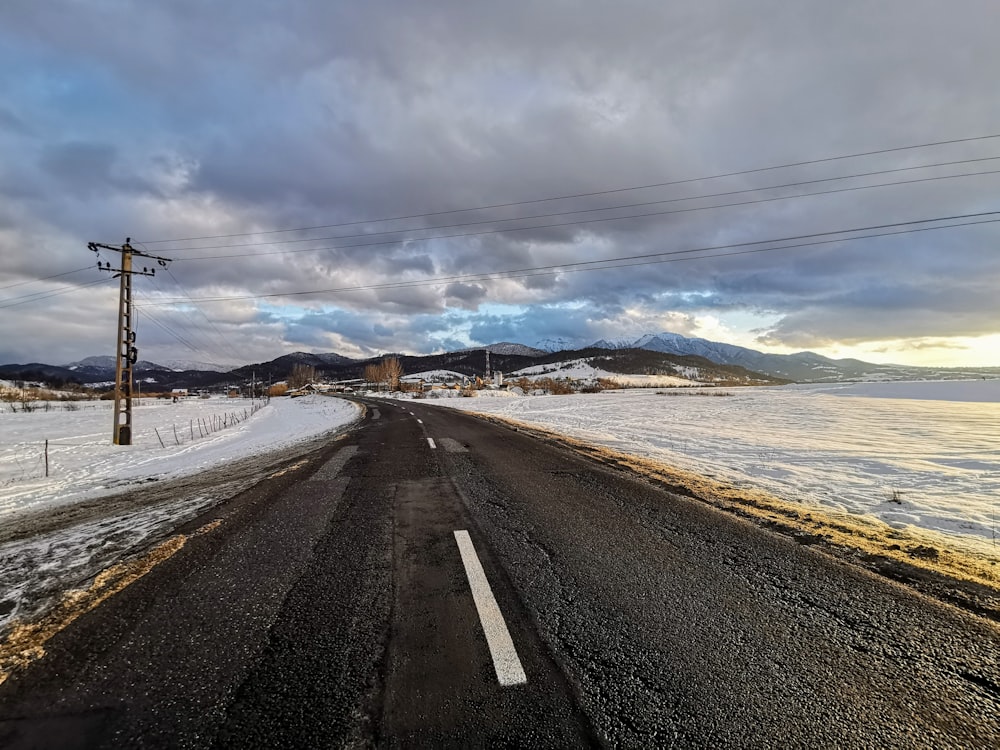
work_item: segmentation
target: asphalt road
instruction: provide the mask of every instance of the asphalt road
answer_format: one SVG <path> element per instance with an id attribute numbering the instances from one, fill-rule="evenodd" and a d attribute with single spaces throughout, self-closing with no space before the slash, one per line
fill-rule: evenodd
<path id="1" fill-rule="evenodd" d="M 779 536 L 528 435 L 420 402 L 371 402 L 362 426 L 179 530 L 189 536 L 178 552 L 47 642 L 45 656 L 0 686 L 0 748 L 449 746 L 792 747 L 1000 747 L 1000 627 Z"/>

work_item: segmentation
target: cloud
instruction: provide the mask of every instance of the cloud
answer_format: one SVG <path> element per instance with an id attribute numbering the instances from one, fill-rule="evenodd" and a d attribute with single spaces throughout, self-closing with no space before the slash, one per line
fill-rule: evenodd
<path id="1" fill-rule="evenodd" d="M 990 210 L 1000 174 L 854 190 L 874 183 L 1000 169 L 991 161 L 778 189 L 778 184 L 999 155 L 1000 141 L 988 140 L 704 180 L 692 178 L 845 154 L 991 133 L 1000 118 L 993 71 L 1000 69 L 1000 50 L 992 37 L 1000 12 L 992 0 L 969 0 L 960 13 L 928 0 L 828 4 L 710 0 L 700 3 L 589 3 L 574 7 L 514 1 L 498 7 L 452 1 L 370 4 L 307 2 L 84 4 L 58 1 L 9 4 L 0 35 L 0 242 L 0 306 L 24 292 L 73 290 L 0 320 L 0 337 L 9 356 L 70 360 L 107 350 L 114 295 L 95 295 L 84 273 L 51 284 L 37 279 L 93 263 L 84 243 L 136 238 L 148 252 L 174 258 L 168 274 L 135 285 L 149 300 L 274 295 L 237 304 L 239 311 L 285 308 L 285 314 L 254 326 L 226 318 L 225 303 L 205 301 L 184 313 L 156 307 L 175 337 L 154 326 L 147 341 L 160 358 L 200 358 L 180 341 L 221 350 L 217 338 L 233 337 L 244 355 L 264 359 L 301 347 L 327 347 L 345 352 L 430 351 L 459 342 L 620 336 L 662 329 L 695 332 L 708 316 L 754 320 L 763 346 L 818 347 L 909 338 L 942 340 L 997 331 L 990 291 L 1000 280 L 995 224 L 779 250 L 745 242 Z M 81 308 L 91 314 L 93 337 L 64 324 Z M 628 257 L 618 269 L 570 265 Z M 669 201 L 601 212 L 594 208 Z M 678 183 L 595 195 L 601 190 Z M 738 244 L 698 254 L 687 250 Z"/>

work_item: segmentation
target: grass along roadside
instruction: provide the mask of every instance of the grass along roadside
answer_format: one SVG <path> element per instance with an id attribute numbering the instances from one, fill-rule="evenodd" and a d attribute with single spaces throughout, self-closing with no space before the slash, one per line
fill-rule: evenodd
<path id="1" fill-rule="evenodd" d="M 634 473 L 667 490 L 705 503 L 767 529 L 790 537 L 799 543 L 906 585 L 932 597 L 961 607 L 1000 623 L 1000 546 L 992 555 L 984 544 L 981 549 L 959 549 L 951 538 L 941 533 L 912 527 L 896 529 L 873 517 L 844 513 L 835 513 L 819 507 L 785 500 L 760 491 L 730 485 L 650 459 L 592 444 L 515 420 L 482 413 L 475 413 L 479 418 L 525 432 L 547 441 L 565 446 L 610 467 Z"/>

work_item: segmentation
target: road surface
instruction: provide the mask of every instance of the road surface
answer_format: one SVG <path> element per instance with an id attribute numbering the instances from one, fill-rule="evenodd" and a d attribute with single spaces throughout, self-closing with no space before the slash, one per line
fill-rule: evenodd
<path id="1" fill-rule="evenodd" d="M 186 542 L 152 570 L 47 641 L 44 655 L 0 686 L 0 748 L 443 746 L 613 747 L 1000 747 L 1000 628 L 994 623 L 931 599 L 753 525 L 537 438 L 453 411 L 417 402 L 370 401 L 363 424 L 179 530 Z"/>

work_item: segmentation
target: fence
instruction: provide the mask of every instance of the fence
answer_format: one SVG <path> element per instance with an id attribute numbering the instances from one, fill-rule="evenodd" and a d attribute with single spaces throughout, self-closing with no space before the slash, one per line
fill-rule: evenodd
<path id="1" fill-rule="evenodd" d="M 59 461 L 50 462 L 50 449 L 71 448 L 106 445 L 105 441 L 67 442 L 46 439 L 42 441 L 27 441 L 15 443 L 0 451 L 0 488 L 19 482 L 51 477 L 51 473 L 58 470 Z M 190 419 L 188 425 L 172 423 L 168 426 L 160 425 L 153 429 L 161 448 L 184 445 L 243 423 L 249 419 L 267 404 L 266 400 L 255 400 L 249 408 L 194 419 Z"/>
<path id="2" fill-rule="evenodd" d="M 168 441 L 172 433 L 175 445 L 181 445 L 204 437 L 244 422 L 260 410 L 267 403 L 255 400 L 249 410 L 244 407 L 242 416 L 237 412 L 230 412 L 223 415 L 213 415 L 209 418 L 189 419 L 188 431 L 184 432 L 182 424 L 180 433 L 176 424 L 172 424 L 170 432 L 165 429 Z M 162 448 L 166 447 L 163 435 L 159 432 L 158 428 L 153 428 Z M 186 440 L 181 436 L 188 435 Z M 197 438 L 195 434 L 196 428 L 198 433 Z"/>

